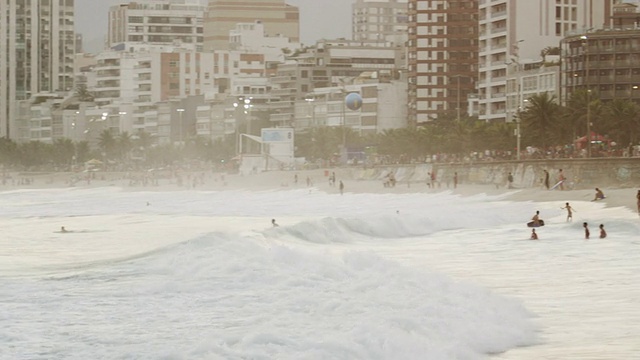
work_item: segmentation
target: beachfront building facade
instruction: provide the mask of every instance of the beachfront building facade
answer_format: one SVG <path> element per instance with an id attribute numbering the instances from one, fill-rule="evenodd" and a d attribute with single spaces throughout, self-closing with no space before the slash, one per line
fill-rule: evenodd
<path id="1" fill-rule="evenodd" d="M 196 50 L 201 50 L 203 41 L 203 19 L 205 8 L 195 0 L 139 0 L 112 6 L 109 11 L 109 19 L 107 39 L 107 46 L 110 48 L 122 43 L 136 43 L 174 45 L 179 44 L 193 44 Z"/>
<path id="2" fill-rule="evenodd" d="M 395 44 L 402 45 L 408 40 L 408 0 L 389 0 L 385 1 L 375 0 L 357 0 L 352 6 L 352 39 L 358 41 L 377 41 L 390 42 Z"/>
<path id="3" fill-rule="evenodd" d="M 208 52 L 216 50 L 230 50 L 229 34 L 232 29 L 233 31 L 238 23 L 254 23 L 259 20 L 264 26 L 265 35 L 269 37 L 277 37 L 281 36 L 287 38 L 294 43 L 300 43 L 299 24 L 299 9 L 286 3 L 286 0 L 248 0 L 244 1 L 214 0 L 209 0 L 208 6 L 205 12 L 203 27 L 204 50 Z"/>
<path id="4" fill-rule="evenodd" d="M 368 74 L 381 81 L 397 80 L 402 77 L 402 70 L 406 68 L 406 52 L 405 48 L 389 42 L 342 40 L 322 40 L 317 42 L 315 48 L 301 54 L 297 57 L 277 66 L 276 75 L 271 78 L 272 88 L 272 95 L 276 98 L 269 103 L 272 109 L 270 120 L 274 126 L 291 126 L 296 120 L 295 105 L 296 101 L 304 101 L 314 89 L 332 87 L 344 87 L 353 83 L 364 74 Z"/>
<path id="5" fill-rule="evenodd" d="M 520 112 L 526 110 L 529 99 L 533 96 L 545 93 L 551 98 L 555 98 L 558 103 L 560 95 L 560 83 L 559 79 L 560 73 L 560 61 L 559 56 L 547 56 L 543 59 L 526 63 L 511 63 L 508 68 L 506 82 L 506 122 L 512 122 L 517 121 Z"/>
<path id="6" fill-rule="evenodd" d="M 632 26 L 628 29 L 610 28 L 593 30 L 588 32 L 575 33 L 562 40 L 562 49 L 564 56 L 562 67 L 562 99 L 566 101 L 576 90 L 587 89 L 593 96 L 605 101 L 616 99 L 628 99 L 640 104 L 640 30 Z"/>
<path id="7" fill-rule="evenodd" d="M 452 113 L 459 118 L 466 111 L 468 95 L 474 93 L 477 76 L 478 50 L 478 0 L 457 0 L 409 0 L 409 32 L 408 51 L 409 55 L 408 72 L 409 90 L 408 109 L 409 125 L 414 126 L 426 123 L 445 113 Z"/>
<path id="8" fill-rule="evenodd" d="M 507 121 L 507 82 L 508 68 L 512 63 L 522 64 L 540 59 L 541 50 L 551 47 L 558 47 L 562 38 L 568 34 L 583 29 L 601 27 L 611 21 L 612 0 L 562 0 L 526 1 L 495 0 L 479 2 L 479 65 L 478 74 L 479 116 L 482 121 Z"/>
<path id="9" fill-rule="evenodd" d="M 304 132 L 317 127 L 345 127 L 362 136 L 373 135 L 381 133 L 385 130 L 407 127 L 407 83 L 405 78 L 393 80 L 371 78 L 370 72 L 353 83 L 345 86 L 317 88 L 307 94 L 306 99 L 295 101 L 295 120 L 292 127 L 298 132 Z M 351 93 L 358 93 L 362 99 L 362 105 L 357 109 L 353 110 L 346 107 L 345 102 L 345 96 Z"/>
<path id="10" fill-rule="evenodd" d="M 10 0 L 0 2 L 0 137 L 17 138 L 29 138 L 29 133 L 18 134 L 18 127 L 13 123 L 18 115 L 18 104 L 37 94 L 67 92 L 74 89 L 74 62 L 76 39 L 74 28 L 74 0 L 50 1 Z"/>

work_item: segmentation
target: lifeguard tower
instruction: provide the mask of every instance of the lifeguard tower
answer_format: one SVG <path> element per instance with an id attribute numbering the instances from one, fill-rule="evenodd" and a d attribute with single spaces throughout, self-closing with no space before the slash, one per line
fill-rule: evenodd
<path id="1" fill-rule="evenodd" d="M 243 175 L 265 171 L 282 170 L 287 169 L 294 165 L 294 128 L 265 128 L 261 130 L 261 137 L 253 135 L 245 134 L 240 134 L 238 150 L 239 152 L 239 172 Z"/>

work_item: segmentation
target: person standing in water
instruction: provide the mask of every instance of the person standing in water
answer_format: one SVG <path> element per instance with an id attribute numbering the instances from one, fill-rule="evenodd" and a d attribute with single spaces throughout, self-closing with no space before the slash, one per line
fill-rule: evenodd
<path id="1" fill-rule="evenodd" d="M 604 225 L 602 224 L 601 223 L 599 227 L 600 229 L 600 238 L 602 239 L 606 238 L 607 234 L 604 228 Z"/>
<path id="2" fill-rule="evenodd" d="M 590 233 L 588 228 L 588 224 L 589 223 L 585 222 L 584 221 L 583 226 L 585 230 L 585 239 L 589 239 Z"/>
<path id="3" fill-rule="evenodd" d="M 533 240 L 538 240 L 538 236 L 535 230 L 536 229 L 532 229 L 532 231 L 530 239 Z"/>
<path id="4" fill-rule="evenodd" d="M 568 222 L 571 220 L 572 222 L 572 212 L 575 211 L 570 205 L 568 202 L 567 202 L 565 207 L 560 208 L 562 209 L 566 209 L 567 211 L 567 217 L 566 221 Z"/>
<path id="5" fill-rule="evenodd" d="M 279 225 L 277 224 L 275 219 L 272 219 L 272 223 L 273 227 L 278 227 Z"/>

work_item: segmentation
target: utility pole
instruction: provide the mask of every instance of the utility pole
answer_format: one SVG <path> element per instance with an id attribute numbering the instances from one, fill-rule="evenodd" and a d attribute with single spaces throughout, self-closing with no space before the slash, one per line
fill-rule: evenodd
<path id="1" fill-rule="evenodd" d="M 587 133 L 586 138 L 587 154 L 587 158 L 591 158 L 591 102 L 591 93 L 589 77 L 590 68 L 589 57 L 588 37 L 585 34 L 580 37 L 583 41 L 584 52 L 585 58 L 585 82 L 587 90 Z"/>

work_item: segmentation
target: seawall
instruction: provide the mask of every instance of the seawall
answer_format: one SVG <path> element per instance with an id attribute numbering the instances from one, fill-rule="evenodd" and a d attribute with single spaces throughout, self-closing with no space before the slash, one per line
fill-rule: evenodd
<path id="1" fill-rule="evenodd" d="M 549 171 L 551 187 L 556 183 L 561 168 L 567 180 L 565 186 L 569 188 L 580 189 L 599 187 L 640 187 L 640 157 L 632 158 L 557 159 L 463 163 L 403 164 L 371 167 L 367 168 L 353 168 L 345 169 L 353 179 L 364 180 L 378 180 L 384 182 L 389 173 L 393 173 L 398 183 L 426 183 L 429 178 L 429 173 L 435 170 L 436 180 L 440 186 L 453 183 L 454 175 L 457 171 L 459 183 L 484 184 L 493 184 L 500 187 L 506 186 L 508 173 L 512 173 L 514 178 L 513 186 L 517 188 L 543 187 L 544 170 Z"/>

